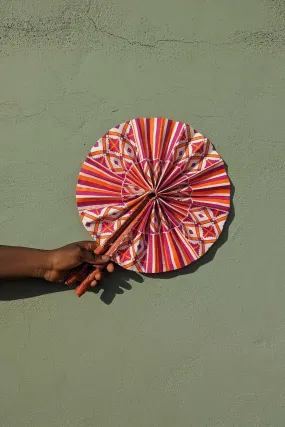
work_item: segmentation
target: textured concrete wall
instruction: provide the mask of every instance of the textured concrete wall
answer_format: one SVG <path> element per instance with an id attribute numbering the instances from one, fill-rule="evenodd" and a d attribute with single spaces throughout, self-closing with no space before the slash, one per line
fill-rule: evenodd
<path id="1" fill-rule="evenodd" d="M 47 0 L 0 0 L 0 172 L 1 192 L 0 229 L 1 243 L 51 248 L 88 236 L 79 221 L 74 199 L 77 172 L 93 141 L 113 125 L 138 116 L 163 116 L 187 122 L 209 137 L 226 161 L 235 187 L 235 214 L 231 218 L 228 231 L 203 260 L 181 275 L 173 274 L 155 278 L 143 277 L 120 270 L 117 275 L 109 278 L 98 293 L 89 293 L 79 300 L 73 292 L 57 286 L 29 281 L 0 286 L 0 422 L 2 427 L 167 427 L 283 427 L 285 418 L 284 401 L 285 321 L 284 263 L 282 253 L 284 246 L 284 189 L 285 1 L 269 0 L 119 0 Z"/>

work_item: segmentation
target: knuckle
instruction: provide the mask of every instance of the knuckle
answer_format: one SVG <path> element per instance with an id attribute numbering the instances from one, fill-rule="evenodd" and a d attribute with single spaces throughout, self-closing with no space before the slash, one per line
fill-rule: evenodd
<path id="1" fill-rule="evenodd" d="M 75 250 L 75 254 L 77 257 L 81 257 L 83 254 L 83 250 L 80 246 L 76 246 Z"/>

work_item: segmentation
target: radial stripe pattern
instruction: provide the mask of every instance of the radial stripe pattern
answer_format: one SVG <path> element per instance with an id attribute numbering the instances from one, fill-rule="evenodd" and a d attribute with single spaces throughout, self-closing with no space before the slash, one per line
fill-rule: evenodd
<path id="1" fill-rule="evenodd" d="M 144 218 L 137 224 L 118 249 L 113 258 L 122 267 L 148 273 L 155 273 L 173 270 L 186 266 L 201 257 L 216 241 L 221 233 L 230 209 L 230 184 L 223 160 L 206 137 L 187 124 L 163 118 L 138 118 L 121 124 L 111 129 L 94 144 L 80 170 L 76 193 L 76 199 L 80 217 L 85 227 L 94 240 L 101 245 L 126 221 L 146 195 L 151 195 L 152 199 L 146 209 Z"/>

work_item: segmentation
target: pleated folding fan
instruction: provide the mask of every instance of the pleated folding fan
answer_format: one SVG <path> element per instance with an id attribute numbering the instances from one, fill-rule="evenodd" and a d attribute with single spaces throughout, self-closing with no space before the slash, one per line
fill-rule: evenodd
<path id="1" fill-rule="evenodd" d="M 213 147 L 209 140 L 186 123 L 160 118 L 138 118 L 121 124 L 112 128 L 93 145 L 80 171 L 76 193 L 76 199 L 80 217 L 86 229 L 102 249 L 115 233 L 120 234 L 120 230 L 129 219 L 139 215 L 139 220 L 134 221 L 112 255 L 113 260 L 124 268 L 146 273 L 156 273 L 169 271 L 181 268 L 197 260 L 214 244 L 221 233 L 230 209 L 230 184 L 223 160 Z"/>

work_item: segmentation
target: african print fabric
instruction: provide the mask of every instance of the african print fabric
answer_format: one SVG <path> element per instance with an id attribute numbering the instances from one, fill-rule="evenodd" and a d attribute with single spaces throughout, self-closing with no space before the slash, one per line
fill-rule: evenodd
<path id="1" fill-rule="evenodd" d="M 101 245 L 123 224 L 147 194 L 153 197 L 148 205 L 144 216 L 134 227 L 113 256 L 113 260 L 125 268 L 147 273 L 165 272 L 183 267 L 193 262 L 203 255 L 214 244 L 221 233 L 230 209 L 230 184 L 223 160 L 213 147 L 209 140 L 186 123 L 160 118 L 139 118 L 121 124 L 111 129 L 93 145 L 80 171 L 76 193 L 76 199 L 80 217 L 85 227 L 94 240 Z"/>

